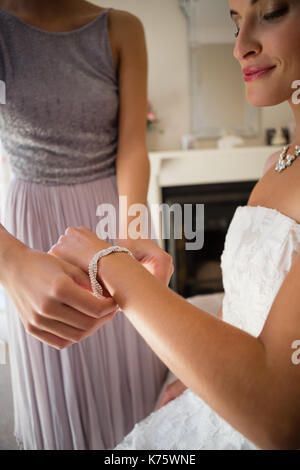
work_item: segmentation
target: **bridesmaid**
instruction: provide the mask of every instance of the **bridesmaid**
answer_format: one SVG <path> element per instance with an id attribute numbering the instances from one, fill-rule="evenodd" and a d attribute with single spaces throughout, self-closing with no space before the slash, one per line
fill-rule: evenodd
<path id="1" fill-rule="evenodd" d="M 100 300 L 91 294 L 88 276 L 72 264 L 53 258 L 47 252 L 69 225 L 84 225 L 95 232 L 97 224 L 97 208 L 104 203 L 113 204 L 120 219 L 120 230 L 130 221 L 126 213 L 119 214 L 119 196 L 127 196 L 128 207 L 134 203 L 146 204 L 149 178 L 149 162 L 146 148 L 147 64 L 145 36 L 142 24 L 137 17 L 125 11 L 99 7 L 83 0 L 8 0 L 0 2 L 0 79 L 6 83 L 6 104 L 0 107 L 0 137 L 13 174 L 7 196 L 3 225 L 0 229 L 0 280 L 7 292 L 7 314 L 15 421 L 15 435 L 20 448 L 31 450 L 111 449 L 132 429 L 135 424 L 153 410 L 168 370 L 133 327 L 124 315 L 116 315 L 117 305 L 111 297 Z M 171 258 L 151 239 L 116 239 L 108 233 L 107 242 L 127 246 L 140 262 L 164 284 L 168 284 L 173 267 Z"/>

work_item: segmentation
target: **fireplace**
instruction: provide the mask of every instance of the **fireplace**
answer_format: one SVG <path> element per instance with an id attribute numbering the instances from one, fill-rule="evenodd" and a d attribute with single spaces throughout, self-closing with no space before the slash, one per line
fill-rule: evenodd
<path id="1" fill-rule="evenodd" d="M 213 184 L 205 184 L 181 186 L 174 186 L 162 188 L 162 201 L 169 206 L 178 203 L 183 208 L 183 204 L 191 204 L 193 209 L 193 230 L 196 230 L 196 204 L 204 204 L 204 243 L 202 248 L 197 250 L 186 250 L 186 243 L 192 240 L 185 240 L 183 227 L 183 237 L 177 240 L 174 236 L 174 224 L 171 223 L 171 238 L 165 240 L 165 250 L 172 255 L 175 268 L 169 287 L 185 298 L 197 295 L 223 292 L 222 274 L 220 264 L 220 258 L 224 248 L 225 237 L 236 208 L 240 205 L 246 205 L 253 188 L 258 180 L 250 181 L 232 182 Z"/>
<path id="2" fill-rule="evenodd" d="M 170 151 L 153 152 L 149 153 L 151 168 L 148 196 L 149 207 L 151 211 L 154 228 L 160 247 L 172 255 L 175 268 L 169 287 L 184 297 L 189 297 L 220 292 L 224 292 L 220 265 L 226 234 L 236 208 L 247 204 L 253 188 L 263 174 L 265 163 L 272 152 L 279 151 L 279 147 L 259 146 L 248 147 L 225 149 L 205 149 L 182 151 L 178 150 Z M 163 237 L 164 217 L 151 208 L 158 207 L 164 204 L 171 206 L 175 203 L 180 204 L 181 208 L 185 204 L 204 204 L 204 244 L 201 250 L 186 250 L 186 241 L 184 237 Z M 184 223 L 177 220 L 177 225 Z M 195 229 L 198 224 L 195 220 Z"/>

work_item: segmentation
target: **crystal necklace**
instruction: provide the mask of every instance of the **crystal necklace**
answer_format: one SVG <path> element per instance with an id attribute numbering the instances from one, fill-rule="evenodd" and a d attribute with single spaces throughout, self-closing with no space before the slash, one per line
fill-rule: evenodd
<path id="1" fill-rule="evenodd" d="M 286 168 L 291 165 L 294 160 L 300 155 L 300 146 L 297 145 L 295 148 L 295 153 L 293 154 L 288 154 L 288 149 L 289 151 L 290 146 L 286 145 L 283 149 L 281 153 L 277 164 L 275 169 L 278 173 L 282 171 Z M 286 161 L 285 159 L 286 156 Z"/>

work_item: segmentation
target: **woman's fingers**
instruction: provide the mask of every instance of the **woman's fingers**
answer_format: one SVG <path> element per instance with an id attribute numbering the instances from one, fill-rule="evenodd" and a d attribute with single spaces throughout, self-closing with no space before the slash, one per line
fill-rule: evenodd
<path id="1" fill-rule="evenodd" d="M 51 344 L 60 349 L 74 343 L 79 342 L 94 333 L 104 324 L 112 319 L 118 310 L 118 306 L 111 297 L 100 299 L 90 292 L 90 283 L 89 278 L 81 269 L 67 263 L 64 267 L 65 275 L 58 278 L 53 286 L 47 302 L 42 305 L 40 311 L 32 316 L 29 327 L 27 331 L 42 340 L 47 337 L 53 342 Z"/>
<path id="2" fill-rule="evenodd" d="M 79 286 L 73 279 L 66 277 L 57 282 L 56 286 L 54 288 L 53 297 L 61 301 L 61 303 L 65 304 L 91 317 L 98 318 L 109 313 L 118 306 L 112 297 L 109 297 L 101 299 L 97 298 L 95 295 Z"/>
<path id="3" fill-rule="evenodd" d="M 37 339 L 56 349 L 61 350 L 73 344 L 71 341 L 64 340 L 63 338 L 57 336 L 57 335 L 49 333 L 50 332 L 40 330 L 32 325 L 29 325 L 26 329 L 28 333 L 35 337 Z"/>
<path id="4" fill-rule="evenodd" d="M 36 314 L 34 327 L 38 329 L 55 335 L 62 339 L 75 343 L 79 342 L 89 336 L 99 328 L 99 326 L 110 319 L 111 315 L 107 319 L 102 318 L 91 327 L 87 330 L 82 330 L 68 325 L 59 321 L 49 319 Z"/>
<path id="5" fill-rule="evenodd" d="M 79 285 L 89 291 L 92 291 L 89 275 L 82 270 L 82 269 L 75 267 L 72 266 L 72 269 L 71 266 L 68 272 L 72 279 Z"/>
<path id="6" fill-rule="evenodd" d="M 162 398 L 159 404 L 156 409 L 157 410 L 161 408 L 167 404 L 171 401 L 175 399 L 184 392 L 187 388 L 179 379 L 178 379 L 168 385 L 165 390 Z"/>
<path id="7" fill-rule="evenodd" d="M 53 334 L 65 340 L 72 342 L 78 342 L 82 340 L 85 332 L 79 329 L 69 326 L 64 323 L 44 317 L 41 315 L 35 314 L 33 322 L 34 322 L 32 326 L 37 329 L 43 331 Z"/>
<path id="8" fill-rule="evenodd" d="M 42 340 L 47 340 L 47 343 L 61 349 L 71 344 L 80 342 L 94 333 L 104 324 L 112 319 L 115 313 L 111 311 L 111 313 L 93 322 L 88 329 L 82 330 L 56 320 L 49 319 L 37 314 L 34 317 L 34 324 L 31 323 L 27 328 L 27 332 Z"/>
<path id="9" fill-rule="evenodd" d="M 107 315 L 116 311 L 116 308 L 112 309 L 105 313 L 100 318 L 95 318 L 80 312 L 73 308 L 63 304 L 53 304 L 53 308 L 49 307 L 46 311 L 43 312 L 43 317 L 52 320 L 56 321 L 83 331 L 90 331 L 94 329 L 99 324 L 99 320 L 106 317 Z"/>
<path id="10" fill-rule="evenodd" d="M 17 277 L 15 269 L 9 270 L 6 282 L 6 288 L 17 310 L 26 331 L 45 343 L 58 349 L 62 349 L 92 334 L 105 323 L 112 319 L 116 312 L 118 307 L 114 300 L 110 297 L 99 299 L 92 293 L 89 278 L 80 268 L 49 255 L 35 250 L 28 249 L 19 253 L 16 262 L 20 267 Z"/>
<path id="11" fill-rule="evenodd" d="M 74 270 L 72 266 L 72 270 L 70 274 L 73 280 L 78 284 L 91 292 L 92 292 L 92 290 L 90 280 L 88 274 L 87 274 L 79 268 L 75 267 L 74 266 Z M 111 298 L 110 294 L 105 287 L 106 286 L 102 286 L 103 288 L 103 297 L 107 297 Z"/>

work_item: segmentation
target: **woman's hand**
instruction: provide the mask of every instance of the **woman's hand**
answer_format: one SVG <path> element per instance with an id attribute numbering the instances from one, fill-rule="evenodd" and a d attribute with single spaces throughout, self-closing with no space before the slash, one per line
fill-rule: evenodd
<path id="1" fill-rule="evenodd" d="M 156 409 L 157 410 L 176 398 L 182 394 L 187 388 L 178 378 L 177 380 L 171 383 L 167 386 L 165 390 L 162 398 L 159 404 Z"/>
<path id="2" fill-rule="evenodd" d="M 129 238 L 127 239 L 117 239 L 116 244 L 128 248 L 132 252 L 136 259 L 138 261 L 152 274 L 164 284 L 168 286 L 171 278 L 174 271 L 174 267 L 172 257 L 168 253 L 163 250 L 150 239 L 140 239 L 134 240 Z"/>
<path id="3" fill-rule="evenodd" d="M 112 319 L 118 309 L 116 303 L 112 298 L 98 299 L 90 291 L 90 283 L 87 274 L 77 267 L 63 260 L 54 258 L 48 254 L 33 250 L 26 248 L 16 250 L 13 261 L 6 269 L 3 285 L 10 296 L 19 314 L 26 331 L 41 341 L 60 350 L 89 336 L 96 331 L 105 323 Z"/>
<path id="4" fill-rule="evenodd" d="M 78 228 L 72 227 L 67 228 L 64 235 L 60 236 L 60 237 L 56 244 L 51 247 L 48 254 L 65 261 L 79 268 L 86 273 L 88 273 L 88 267 L 91 260 L 95 254 L 99 251 L 112 246 L 112 245 L 99 238 L 96 234 L 86 227 L 82 226 Z M 104 285 L 103 286 L 103 297 L 111 297 Z M 120 311 L 118 307 L 116 311 Z"/>
<path id="5" fill-rule="evenodd" d="M 64 235 L 61 236 L 55 245 L 49 250 L 49 254 L 66 261 L 78 267 L 87 273 L 89 264 L 93 256 L 99 251 L 112 246 L 101 239 L 93 232 L 84 226 L 78 228 L 70 227 L 66 230 Z"/>
<path id="6" fill-rule="evenodd" d="M 88 265 L 94 254 L 103 249 L 112 246 L 101 239 L 93 232 L 85 227 L 75 228 L 71 227 L 66 230 L 64 235 L 60 237 L 58 241 L 51 249 L 49 253 L 74 265 L 79 267 L 86 272 L 88 272 Z M 174 266 L 172 261 L 172 257 L 158 246 L 152 240 L 146 239 L 140 239 L 136 240 L 130 239 L 117 239 L 115 244 L 129 249 L 133 254 L 136 260 L 140 262 L 146 269 L 163 283 L 167 286 L 174 271 Z"/>

